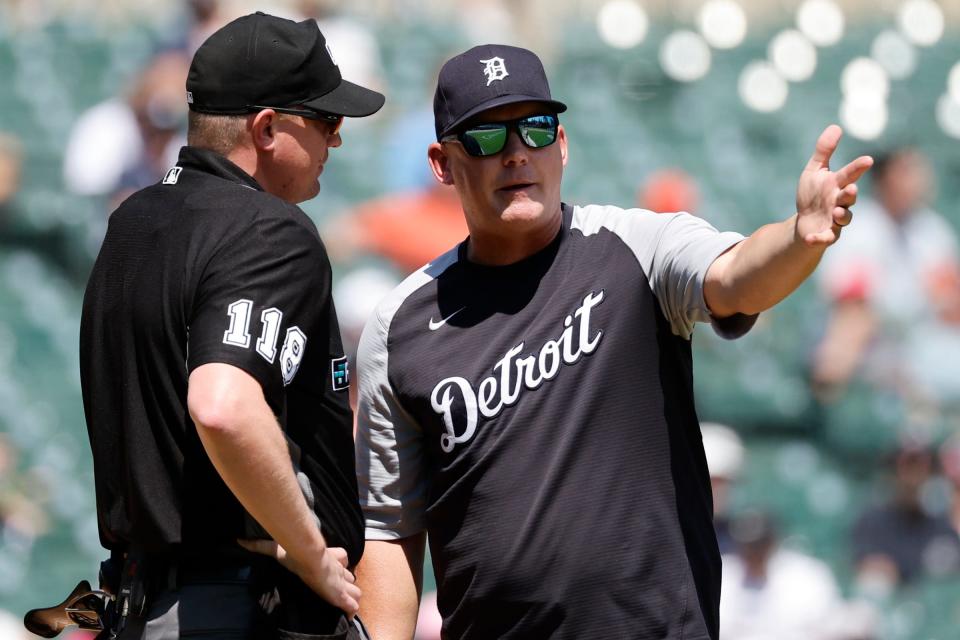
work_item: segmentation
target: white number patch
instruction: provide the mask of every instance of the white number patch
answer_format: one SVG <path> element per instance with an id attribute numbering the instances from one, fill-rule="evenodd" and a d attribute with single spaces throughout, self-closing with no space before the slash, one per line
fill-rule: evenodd
<path id="1" fill-rule="evenodd" d="M 280 326 L 283 315 L 279 309 L 275 308 L 265 309 L 261 314 L 261 320 L 263 327 L 261 335 L 257 343 L 256 349 L 259 354 L 272 364 L 276 355 L 276 349 Z"/>
<path id="2" fill-rule="evenodd" d="M 287 331 L 281 355 L 281 363 L 284 385 L 289 385 L 297 372 L 304 355 L 305 345 L 307 339 L 304 333 L 297 327 L 290 327 Z"/>
<path id="3" fill-rule="evenodd" d="M 228 330 L 224 333 L 223 342 L 227 344 L 245 348 L 249 347 L 251 337 L 249 333 L 250 316 L 252 311 L 253 304 L 252 300 L 242 299 L 233 303 L 228 306 L 228 314 L 230 318 L 230 324 Z"/>
<path id="4" fill-rule="evenodd" d="M 254 302 L 247 299 L 240 299 L 228 306 L 227 313 L 230 319 L 229 328 L 224 332 L 223 343 L 243 348 L 249 348 L 251 343 L 250 324 Z M 284 386 L 289 385 L 297 373 L 303 358 L 307 337 L 297 326 L 287 328 L 287 330 L 280 356 L 280 362 Z M 280 309 L 272 307 L 262 311 L 260 316 L 262 327 L 255 349 L 258 354 L 271 364 L 276 360 L 277 346 L 283 314 Z"/>

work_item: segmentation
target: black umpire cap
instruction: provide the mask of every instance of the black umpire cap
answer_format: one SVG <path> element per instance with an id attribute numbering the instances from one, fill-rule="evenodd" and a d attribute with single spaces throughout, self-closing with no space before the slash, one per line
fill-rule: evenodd
<path id="1" fill-rule="evenodd" d="M 190 109 L 197 112 L 216 114 L 237 114 L 252 113 L 265 106 L 282 107 L 301 106 L 330 114 L 357 117 L 368 116 L 379 110 L 384 103 L 384 95 L 343 79 L 322 33 L 314 20 L 296 22 L 258 12 L 234 20 L 211 35 L 197 50 L 191 64 L 187 81 L 187 99 Z"/>
<path id="2" fill-rule="evenodd" d="M 546 75 L 540 59 L 532 52 L 526 49 L 506 45 L 488 44 L 474 47 L 446 62 L 440 70 L 434 101 L 435 129 L 438 141 L 473 116 L 485 110 L 512 103 L 532 101 L 545 103 L 555 113 L 565 112 L 566 104 L 552 99 Z"/>

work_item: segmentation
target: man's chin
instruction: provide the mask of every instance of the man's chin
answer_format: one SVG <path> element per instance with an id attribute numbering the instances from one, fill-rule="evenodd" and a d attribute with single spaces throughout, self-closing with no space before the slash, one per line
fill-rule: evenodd
<path id="1" fill-rule="evenodd" d="M 317 196 L 321 190 L 321 186 L 318 180 L 305 196 L 299 201 L 302 203 L 311 200 Z"/>
<path id="2" fill-rule="evenodd" d="M 299 205 L 309 201 L 316 197 L 319 194 L 320 188 L 318 184 L 315 188 L 306 193 L 302 192 L 298 194 L 288 194 L 280 197 L 284 200 L 295 205 Z"/>
<path id="3" fill-rule="evenodd" d="M 544 208 L 543 203 L 528 199 L 517 199 L 508 204 L 503 210 L 500 218 L 505 221 L 514 221 L 519 222 L 536 220 L 543 216 Z"/>

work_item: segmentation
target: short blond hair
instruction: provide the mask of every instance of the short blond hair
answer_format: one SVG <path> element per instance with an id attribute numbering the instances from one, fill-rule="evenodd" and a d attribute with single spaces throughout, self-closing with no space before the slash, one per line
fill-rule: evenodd
<path id="1" fill-rule="evenodd" d="M 247 133 L 247 115 L 237 115 L 209 114 L 189 111 L 187 141 L 188 146 L 210 150 L 225 156 L 242 143 Z"/>

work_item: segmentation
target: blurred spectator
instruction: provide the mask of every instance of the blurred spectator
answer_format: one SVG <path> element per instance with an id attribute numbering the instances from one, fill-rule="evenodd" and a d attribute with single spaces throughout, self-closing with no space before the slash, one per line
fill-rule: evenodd
<path id="1" fill-rule="evenodd" d="M 344 352 L 351 366 L 355 365 L 357 349 L 362 331 L 369 317 L 383 297 L 399 284 L 399 278 L 389 270 L 381 267 L 369 266 L 356 269 L 335 280 L 332 293 L 337 312 Z M 353 371 L 349 377 L 350 384 L 349 391 L 350 404 L 356 415 L 357 390 L 358 372 Z"/>
<path id="2" fill-rule="evenodd" d="M 418 191 L 390 194 L 361 204 L 353 211 L 335 220 L 327 231 L 330 237 L 338 240 L 329 247 L 333 258 L 342 261 L 347 260 L 359 253 L 369 253 L 387 258 L 404 274 L 412 272 L 445 252 L 466 238 L 467 230 L 457 194 L 452 186 L 434 183 Z"/>
<path id="3" fill-rule="evenodd" d="M 0 594 L 17 590 L 27 578 L 31 550 L 37 537 L 48 531 L 49 525 L 47 516 L 40 505 L 42 498 L 37 492 L 44 489 L 43 485 L 30 486 L 29 481 L 17 473 L 17 453 L 5 437 L 0 433 L 0 577 Z M 0 632 L 0 638 L 11 637 Z M 0 620 L 0 631 L 4 626 Z"/>
<path id="4" fill-rule="evenodd" d="M 383 150 L 380 182 L 386 195 L 361 203 L 350 211 L 334 219 L 327 230 L 328 237 L 337 239 L 337 243 L 330 243 L 329 250 L 334 261 L 347 262 L 365 253 L 387 258 L 403 275 L 415 271 L 466 238 L 467 230 L 459 200 L 452 186 L 438 184 L 430 169 L 427 159 L 427 147 L 437 139 L 432 104 L 433 85 L 422 86 L 423 98 L 391 120 L 383 136 Z M 425 75 L 435 78 L 443 61 L 437 58 L 433 75 Z"/>
<path id="5" fill-rule="evenodd" d="M 892 459 L 893 482 L 892 493 L 888 501 L 869 509 L 859 517 L 854 527 L 852 541 L 858 588 L 864 595 L 881 599 L 898 586 L 914 582 L 925 576 L 937 576 L 960 571 L 960 538 L 945 515 L 929 513 L 922 498 L 924 488 L 933 476 L 934 455 L 928 447 L 914 442 L 904 442 Z"/>
<path id="6" fill-rule="evenodd" d="M 191 58 L 199 46 L 208 37 L 234 17 L 226 12 L 220 0 L 184 0 L 184 17 L 173 31 L 173 40 L 166 44 L 165 48 L 177 49 L 183 52 L 186 57 Z"/>
<path id="7" fill-rule="evenodd" d="M 424 68 L 426 72 L 419 75 L 420 79 L 417 86 L 404 86 L 402 90 L 410 96 L 405 104 L 401 99 L 387 105 L 397 112 L 389 122 L 383 135 L 383 150 L 381 154 L 381 181 L 385 192 L 403 192 L 417 190 L 433 185 L 435 180 L 427 159 L 427 147 L 436 140 L 435 121 L 433 111 L 433 101 L 434 83 L 444 62 L 455 53 L 445 51 L 435 56 Z"/>
<path id="8" fill-rule="evenodd" d="M 0 132 L 0 227 L 6 226 L 14 216 L 13 211 L 15 196 L 19 190 L 22 170 L 22 144 L 17 138 L 9 134 Z"/>
<path id="9" fill-rule="evenodd" d="M 740 475 L 744 461 L 744 449 L 741 439 L 734 430 L 727 426 L 704 421 L 701 425 L 702 439 L 711 481 L 714 510 L 714 521 L 720 553 L 725 554 L 735 551 L 730 532 L 730 492 L 733 484 Z"/>
<path id="10" fill-rule="evenodd" d="M 383 297 L 399 284 L 399 278 L 388 269 L 377 266 L 368 266 L 352 270 L 346 274 L 337 278 L 333 287 L 333 296 L 337 308 L 345 353 L 354 361 L 361 333 L 370 315 Z"/>
<path id="11" fill-rule="evenodd" d="M 87 257 L 78 251 L 74 240 L 62 225 L 38 224 L 32 221 L 21 193 L 21 181 L 23 170 L 23 146 L 20 140 L 12 135 L 0 132 L 0 251 L 25 249 L 41 255 L 48 262 L 55 265 L 68 277 L 78 280 L 82 278 L 87 266 Z"/>
<path id="12" fill-rule="evenodd" d="M 950 484 L 951 491 L 949 517 L 950 522 L 954 530 L 960 535 L 960 433 L 954 435 L 943 444 L 940 449 L 940 462 L 944 475 Z"/>
<path id="13" fill-rule="evenodd" d="M 343 77 L 348 78 L 353 82 L 375 90 L 382 91 L 385 84 L 380 49 L 375 34 L 366 23 L 343 12 L 344 3 L 333 0 L 299 0 L 297 6 L 300 14 L 307 18 L 315 19 L 326 39 L 334 60 L 339 67 Z"/>
<path id="14" fill-rule="evenodd" d="M 722 592 L 720 607 L 720 637 L 724 640 L 832 640 L 867 637 L 867 629 L 872 623 L 866 618 L 853 619 L 843 600 L 833 574 L 826 564 L 810 556 L 780 547 L 777 526 L 770 514 L 759 511 L 748 511 L 733 519 L 730 530 L 738 552 L 723 557 Z"/>
<path id="15" fill-rule="evenodd" d="M 384 192 L 403 192 L 424 189 L 433 185 L 435 180 L 427 161 L 426 150 L 429 144 L 435 140 L 434 118 L 431 104 L 426 101 L 416 107 L 397 116 L 389 124 L 384 136 L 383 165 L 381 169 Z"/>
<path id="16" fill-rule="evenodd" d="M 873 200 L 860 200 L 855 209 L 853 226 L 825 256 L 818 272 L 823 289 L 832 306 L 831 317 L 813 363 L 813 381 L 822 398 L 831 400 L 858 372 L 872 385 L 893 389 L 906 396 L 953 402 L 960 398 L 960 262 L 956 233 L 944 218 L 927 206 L 933 191 L 932 170 L 926 157 L 916 149 L 904 148 L 879 157 L 872 170 Z"/>
<path id="17" fill-rule="evenodd" d="M 44 493 L 46 489 L 42 481 L 33 487 L 30 476 L 21 475 L 17 469 L 18 455 L 13 446 L 4 435 L 0 432 L 0 551 L 19 553 L 28 552 L 36 537 L 47 531 L 48 525 L 47 517 L 40 505 L 45 499 Z"/>
<path id="18" fill-rule="evenodd" d="M 67 188 L 75 194 L 112 197 L 118 203 L 132 192 L 157 180 L 175 163 L 180 146 L 185 143 L 182 131 L 186 121 L 187 108 L 185 86 L 189 60 L 182 52 L 172 50 L 156 55 L 139 75 L 124 98 L 113 98 L 97 104 L 80 116 L 69 136 L 64 159 L 64 178 Z"/>
<path id="19" fill-rule="evenodd" d="M 457 0 L 445 3 L 446 14 L 434 13 L 433 20 L 442 15 L 443 22 L 462 34 L 467 42 L 481 42 L 490 40 L 490 34 L 497 34 L 496 41 L 507 44 L 519 43 L 518 28 L 522 27 L 521 16 L 524 12 L 520 6 L 532 2 L 508 2 L 504 0 Z M 526 42 L 525 46 L 534 47 L 535 41 Z M 538 31 L 544 32 L 542 21 Z M 541 51 L 542 47 L 538 47 L 536 51 Z M 549 53 L 544 55 L 549 59 Z"/>
<path id="20" fill-rule="evenodd" d="M 683 171 L 679 169 L 665 169 L 653 173 L 647 177 L 638 191 L 636 201 L 638 207 L 659 213 L 684 212 L 696 214 L 699 208 L 700 200 L 699 190 L 694 179 Z"/>

